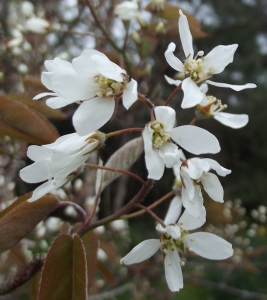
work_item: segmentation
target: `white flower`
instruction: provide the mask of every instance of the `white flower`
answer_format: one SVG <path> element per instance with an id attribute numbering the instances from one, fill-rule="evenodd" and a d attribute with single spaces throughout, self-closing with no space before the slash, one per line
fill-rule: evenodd
<path id="1" fill-rule="evenodd" d="M 48 32 L 51 27 L 51 25 L 47 20 L 37 17 L 30 17 L 25 23 L 25 29 L 28 31 L 39 34 L 44 34 Z"/>
<path id="2" fill-rule="evenodd" d="M 83 101 L 73 116 L 73 124 L 78 134 L 85 135 L 98 129 L 106 123 L 111 117 L 115 108 L 115 102 L 114 98 L 122 96 L 123 104 L 127 110 L 137 99 L 137 82 L 132 79 L 129 83 L 127 73 L 117 65 L 109 60 L 105 54 L 93 49 L 85 49 L 81 55 L 73 60 L 72 64 L 59 58 L 44 62 L 48 72 L 43 72 L 41 79 L 44 85 L 53 92 L 39 94 L 33 99 L 37 100 L 45 96 L 54 96 L 46 101 L 47 105 L 53 108 L 59 108 L 78 101 Z"/>
<path id="3" fill-rule="evenodd" d="M 149 173 L 148 178 L 157 180 L 161 178 L 163 174 L 165 165 L 169 168 L 173 167 L 180 159 L 182 155 L 176 144 L 172 143 L 171 139 L 186 150 L 194 154 L 212 153 L 216 153 L 220 151 L 219 143 L 215 136 L 203 129 L 192 125 L 187 125 L 174 128 L 176 120 L 176 113 L 172 108 L 165 106 L 159 106 L 155 108 L 155 114 L 156 120 L 148 123 L 143 132 L 143 136 L 144 144 L 146 165 Z"/>
<path id="4" fill-rule="evenodd" d="M 195 218 L 185 210 L 183 214 L 179 219 L 177 224 L 175 224 L 180 214 L 181 200 L 179 197 L 175 197 L 172 201 L 171 205 L 164 222 L 166 226 L 165 228 L 159 224 L 156 228 L 161 234 L 160 240 L 156 239 L 145 240 L 132 249 L 127 255 L 120 260 L 121 263 L 126 265 L 131 264 L 138 263 L 149 258 L 156 253 L 159 249 L 163 252 L 164 256 L 165 277 L 169 288 L 172 292 L 178 291 L 183 288 L 183 279 L 181 267 L 181 261 L 179 256 L 179 252 L 184 253 L 187 248 L 190 250 L 203 257 L 214 260 L 220 260 L 225 259 L 233 255 L 232 245 L 223 239 L 213 234 L 202 232 L 190 234 L 189 235 L 188 230 L 193 230 L 202 226 L 206 220 L 206 212 L 204 207 L 202 208 L 201 213 L 198 219 Z"/>
<path id="5" fill-rule="evenodd" d="M 115 9 L 114 13 L 122 20 L 131 20 L 136 17 L 136 16 L 138 13 L 138 5 L 136 2 L 132 1 L 124 1 L 116 6 Z"/>
<path id="6" fill-rule="evenodd" d="M 227 109 L 227 105 L 223 105 L 220 100 L 215 97 L 210 95 L 206 95 L 208 88 L 207 84 L 203 84 L 199 87 L 203 93 L 203 98 L 201 102 L 197 105 L 197 109 L 199 114 L 204 116 L 205 117 L 212 117 L 219 122 L 225 125 L 226 126 L 236 129 L 242 128 L 243 127 L 247 124 L 249 119 L 248 115 L 244 114 L 233 114 L 222 112 L 226 107 Z"/>
<path id="7" fill-rule="evenodd" d="M 184 161 L 180 169 L 180 175 L 183 183 L 182 192 L 182 199 L 184 207 L 188 210 L 189 213 L 198 218 L 201 212 L 203 205 L 203 199 L 201 191 L 202 187 L 212 199 L 218 202 L 223 202 L 224 192 L 220 182 L 218 178 L 215 174 L 208 172 L 212 169 L 215 170 L 217 174 L 221 176 L 225 176 L 232 171 L 224 168 L 218 163 L 214 160 L 206 158 L 192 158 Z"/>
<path id="8" fill-rule="evenodd" d="M 34 15 L 34 6 L 31 2 L 27 1 L 23 1 L 21 4 L 21 10 L 22 14 L 26 17 L 30 17 Z"/>
<path id="9" fill-rule="evenodd" d="M 186 59 L 183 64 L 173 53 L 176 47 L 174 43 L 170 43 L 165 53 L 165 57 L 169 65 L 176 70 L 183 73 L 185 77 L 184 81 L 174 80 L 166 76 L 165 77 L 169 84 L 179 85 L 182 84 L 182 89 L 184 93 L 184 97 L 182 103 L 182 108 L 187 108 L 192 107 L 200 103 L 203 97 L 203 96 L 198 86 L 198 84 L 205 82 L 214 86 L 225 87 L 238 91 L 248 88 L 256 88 L 255 84 L 250 83 L 243 85 L 232 85 L 223 83 L 219 83 L 208 80 L 212 75 L 220 73 L 224 70 L 227 65 L 233 61 L 233 57 L 238 45 L 236 44 L 226 46 L 220 45 L 216 47 L 205 56 L 203 51 L 199 51 L 194 58 L 194 53 L 192 41 L 192 36 L 190 32 L 189 25 L 186 17 L 180 9 L 179 27 L 179 31 L 182 45 Z"/>
<path id="10" fill-rule="evenodd" d="M 20 177 L 25 181 L 29 183 L 36 183 L 48 180 L 40 186 L 34 191 L 32 197 L 27 201 L 31 202 L 36 200 L 48 193 L 64 185 L 67 181 L 72 179 L 80 173 L 81 169 L 80 169 L 83 164 L 89 157 L 92 152 L 100 147 L 103 142 L 103 138 L 102 134 L 98 132 L 94 132 L 87 136 L 80 136 L 76 133 L 66 135 L 59 138 L 53 143 L 41 146 L 29 146 L 27 154 L 30 159 L 35 162 L 31 165 L 26 167 L 20 171 Z"/>

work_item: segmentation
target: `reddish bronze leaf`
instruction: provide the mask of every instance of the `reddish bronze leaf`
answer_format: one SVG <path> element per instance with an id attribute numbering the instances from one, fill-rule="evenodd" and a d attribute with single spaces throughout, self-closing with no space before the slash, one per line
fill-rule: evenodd
<path id="1" fill-rule="evenodd" d="M 91 285 L 95 274 L 97 262 L 97 261 L 98 239 L 96 235 L 93 231 L 88 231 L 82 238 L 84 244 L 87 262 L 87 271 L 88 285 L 89 289 Z"/>
<path id="2" fill-rule="evenodd" d="M 86 300 L 87 297 L 86 257 L 82 240 L 78 235 L 60 234 L 53 242 L 48 252 L 42 272 L 39 291 L 38 300 L 56 300 L 60 299 L 73 300 Z"/>
<path id="3" fill-rule="evenodd" d="M 8 94 L 7 96 L 24 104 L 36 110 L 43 115 L 49 118 L 54 119 L 66 119 L 67 117 L 67 115 L 62 112 L 58 109 L 53 109 L 48 106 L 44 103 L 40 101 L 36 101 L 31 99 L 31 98 L 25 96 L 14 94 Z"/>
<path id="4" fill-rule="evenodd" d="M 25 201 L 31 197 L 30 193 L 21 197 L 10 206 L 4 210 L 0 212 L 0 252 L 6 251 L 12 247 L 31 232 L 41 220 L 42 220 L 54 210 L 57 208 L 59 201 L 55 196 L 49 195 L 45 196 L 41 198 L 37 201 L 30 203 Z"/>
<path id="5" fill-rule="evenodd" d="M 58 132 L 52 124 L 43 116 L 36 111 L 32 109 L 20 102 L 0 94 L 0 120 L 4 121 L 7 132 L 2 132 L 6 129 L 2 128 L 1 133 L 3 134 L 10 135 L 13 137 L 17 137 L 15 133 L 13 136 L 10 130 L 17 132 L 17 135 L 21 134 L 21 138 L 23 139 L 23 133 L 38 141 L 37 144 L 45 144 L 54 142 L 59 136 Z"/>

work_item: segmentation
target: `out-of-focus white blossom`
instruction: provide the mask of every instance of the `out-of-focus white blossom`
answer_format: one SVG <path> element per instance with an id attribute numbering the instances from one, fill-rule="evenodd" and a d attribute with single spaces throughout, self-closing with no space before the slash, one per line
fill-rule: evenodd
<path id="1" fill-rule="evenodd" d="M 25 24 L 25 29 L 28 31 L 39 34 L 47 34 L 51 27 L 51 25 L 47 20 L 37 17 L 32 17 L 26 21 Z"/>
<path id="2" fill-rule="evenodd" d="M 124 1 L 116 6 L 114 11 L 115 15 L 119 17 L 122 20 L 131 20 L 135 18 L 139 12 L 138 11 L 138 4 L 134 1 Z"/>

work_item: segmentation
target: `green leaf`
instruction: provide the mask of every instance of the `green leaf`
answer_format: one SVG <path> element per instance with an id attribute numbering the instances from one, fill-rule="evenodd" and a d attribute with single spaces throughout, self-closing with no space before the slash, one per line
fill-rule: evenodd
<path id="1" fill-rule="evenodd" d="M 142 137 L 134 139 L 127 143 L 115 152 L 110 158 L 106 164 L 105 167 L 116 169 L 128 170 L 132 165 L 139 157 L 143 151 L 143 141 Z M 101 188 L 102 190 L 109 184 L 123 174 L 122 173 L 103 170 L 98 169 L 97 173 L 97 177 L 96 190 L 97 192 L 101 183 Z"/>
<path id="2" fill-rule="evenodd" d="M 30 203 L 26 201 L 31 197 L 31 192 L 17 199 L 14 203 L 4 210 L 0 212 L 0 252 L 6 251 L 12 247 L 16 244 L 23 238 L 29 234 L 38 224 L 41 221 L 45 218 L 54 210 L 58 207 L 59 201 L 55 196 L 49 195 L 45 196 L 41 198 L 37 201 Z"/>
<path id="3" fill-rule="evenodd" d="M 29 142 L 33 142 L 37 144 L 45 144 L 54 142 L 59 136 L 58 132 L 52 124 L 43 116 L 36 111 L 30 108 L 24 104 L 16 100 L 7 97 L 3 95 L 0 95 L 0 118 L 1 122 L 0 127 L 0 133 L 3 135 L 8 135 L 12 137 L 19 138 L 23 139 Z M 26 137 L 30 137 L 29 139 Z"/>
<path id="4" fill-rule="evenodd" d="M 88 232 L 82 236 L 82 239 L 84 244 L 86 256 L 87 264 L 87 273 L 88 283 L 88 287 L 89 289 L 92 284 L 92 282 L 95 274 L 97 263 L 97 256 L 98 244 L 98 239 L 96 235 L 93 231 Z"/>
<path id="5" fill-rule="evenodd" d="M 61 299 L 72 300 L 86 300 L 87 296 L 87 279 L 86 272 L 87 274 L 86 256 L 82 240 L 78 235 L 60 234 L 53 242 L 48 252 L 44 265 L 41 276 L 38 300 L 57 300 Z"/>

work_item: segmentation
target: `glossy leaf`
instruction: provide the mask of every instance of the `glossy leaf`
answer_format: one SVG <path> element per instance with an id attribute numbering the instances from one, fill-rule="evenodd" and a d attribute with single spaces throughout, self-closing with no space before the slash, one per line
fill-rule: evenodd
<path id="1" fill-rule="evenodd" d="M 139 157 L 143 151 L 143 141 L 142 137 L 134 139 L 127 143 L 115 152 L 110 158 L 106 164 L 105 167 L 116 169 L 128 170 L 132 165 Z M 101 182 L 102 180 L 101 188 L 102 190 L 109 184 L 120 176 L 122 175 L 122 173 L 109 171 L 105 170 L 98 170 L 97 174 L 97 178 L 96 191 L 98 191 Z"/>
<path id="2" fill-rule="evenodd" d="M 78 235 L 60 234 L 53 242 L 48 252 L 44 265 L 41 276 L 38 300 L 57 300 L 61 299 L 72 300 L 86 300 L 87 296 L 87 268 L 85 251 L 82 240 Z"/>
<path id="3" fill-rule="evenodd" d="M 43 116 L 34 110 L 30 108 L 24 104 L 16 100 L 7 97 L 3 95 L 0 95 L 0 118 L 3 122 L 1 132 L 3 134 L 18 138 L 19 134 L 23 140 L 25 134 L 35 140 L 37 144 L 45 144 L 54 142 L 59 136 L 58 132 L 52 124 Z M 27 141 L 32 142 L 32 140 L 28 140 L 25 138 Z"/>
<path id="4" fill-rule="evenodd" d="M 45 196 L 41 198 L 37 201 L 30 203 L 26 201 L 31 197 L 31 192 L 17 199 L 12 205 L 0 212 L 0 252 L 6 251 L 12 247 L 16 244 L 23 238 L 29 234 L 38 224 L 41 221 L 45 218 L 54 210 L 58 207 L 59 201 L 55 196 L 49 195 Z"/>
<path id="5" fill-rule="evenodd" d="M 89 289 L 92 284 L 93 279 L 95 274 L 97 263 L 97 252 L 99 243 L 96 234 L 92 231 L 90 231 L 83 235 L 82 238 L 85 250 L 87 263 L 87 271 L 88 287 Z"/>

